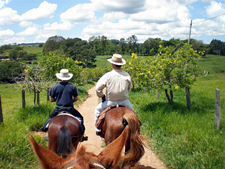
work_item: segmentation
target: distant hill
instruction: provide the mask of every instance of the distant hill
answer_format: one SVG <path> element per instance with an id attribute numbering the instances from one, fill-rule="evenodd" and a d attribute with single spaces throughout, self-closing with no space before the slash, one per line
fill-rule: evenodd
<path id="1" fill-rule="evenodd" d="M 56 42 L 60 42 L 65 40 L 66 39 L 61 36 L 56 36 L 58 35 L 50 37 L 49 37 L 47 41 L 52 40 Z"/>

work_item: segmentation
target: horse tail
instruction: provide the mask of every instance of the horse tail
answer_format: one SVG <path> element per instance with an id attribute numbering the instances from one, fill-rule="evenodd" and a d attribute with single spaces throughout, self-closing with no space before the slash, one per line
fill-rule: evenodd
<path id="1" fill-rule="evenodd" d="M 62 155 L 66 153 L 71 153 L 72 151 L 72 147 L 71 134 L 69 130 L 66 126 L 64 126 L 60 128 L 57 139 L 58 143 L 57 150 L 57 154 L 61 156 Z"/>
<path id="2" fill-rule="evenodd" d="M 124 158 L 124 162 L 123 165 L 126 166 L 134 166 L 141 158 L 144 154 L 145 153 L 143 139 L 141 135 L 140 134 L 140 126 L 141 124 L 136 114 L 134 113 L 130 114 L 126 113 L 123 117 L 126 122 L 127 120 L 127 122 L 129 129 L 129 139 L 130 148 L 128 152 L 127 153 Z"/>

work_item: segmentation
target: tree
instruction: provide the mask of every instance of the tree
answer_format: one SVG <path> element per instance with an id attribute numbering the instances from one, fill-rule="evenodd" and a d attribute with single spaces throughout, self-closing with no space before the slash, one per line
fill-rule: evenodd
<path id="1" fill-rule="evenodd" d="M 223 44 L 223 42 L 219 40 L 214 39 L 210 42 L 209 49 L 210 47 L 209 52 L 211 54 L 213 54 L 219 55 L 223 52 L 221 51 Z"/>
<path id="2" fill-rule="evenodd" d="M 15 78 L 21 74 L 24 68 L 19 62 L 11 61 L 4 61 L 0 62 L 0 82 L 14 83 L 15 82 Z"/>
<path id="3" fill-rule="evenodd" d="M 158 54 L 152 57 L 148 57 L 148 59 L 143 61 L 144 60 L 139 60 L 136 54 L 132 54 L 133 59 L 126 68 L 129 73 L 130 73 L 136 87 L 141 88 L 145 88 L 150 90 L 155 89 L 160 90 L 164 90 L 169 104 L 173 104 L 173 91 L 180 88 L 184 88 L 187 86 L 191 87 L 194 83 L 198 74 L 199 70 L 197 62 L 200 58 L 201 51 L 199 54 L 196 50 L 195 52 L 191 46 L 192 45 L 185 44 L 179 47 L 168 46 L 164 48 L 160 45 Z"/>
<path id="4" fill-rule="evenodd" d="M 158 51 L 159 45 L 161 41 L 161 39 L 159 38 L 154 38 L 156 39 L 150 38 L 149 38 L 144 42 L 143 47 L 144 45 L 144 55 L 151 56 L 155 55 Z"/>
<path id="5" fill-rule="evenodd" d="M 44 54 L 48 54 L 48 53 L 59 49 L 60 44 L 61 43 L 54 40 L 49 40 L 44 44 L 43 48 L 43 52 Z"/>
<path id="6" fill-rule="evenodd" d="M 62 42 L 60 46 L 60 51 L 65 54 L 66 57 L 70 57 L 74 60 L 76 60 L 83 64 L 84 67 L 93 67 L 94 65 L 95 60 L 96 56 L 94 51 L 92 50 L 90 45 L 85 41 L 78 38 L 74 38 L 76 39 L 68 39 Z"/>
<path id="7" fill-rule="evenodd" d="M 56 78 L 55 75 L 56 73 L 60 72 L 60 70 L 64 68 L 68 69 L 71 73 L 73 73 L 74 78 L 71 79 L 71 82 L 78 83 L 80 83 L 81 79 L 81 76 L 82 66 L 79 65 L 81 64 L 78 60 L 74 61 L 71 57 L 67 57 L 58 52 L 52 52 L 50 56 L 48 55 L 42 56 L 42 57 L 38 63 L 39 69 L 40 67 L 41 77 L 42 77 L 44 81 L 51 81 Z"/>
<path id="8" fill-rule="evenodd" d="M 9 53 L 9 56 L 10 60 L 15 60 L 13 61 L 17 60 L 18 56 L 18 50 L 13 49 L 13 51 L 12 49 Z"/>

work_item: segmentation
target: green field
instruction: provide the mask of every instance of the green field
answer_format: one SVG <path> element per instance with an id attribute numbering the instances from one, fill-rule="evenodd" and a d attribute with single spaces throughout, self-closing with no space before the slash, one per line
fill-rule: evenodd
<path id="1" fill-rule="evenodd" d="M 166 165 L 169 169 L 225 169 L 225 146 L 224 142 L 225 138 L 225 121 L 224 117 L 225 107 L 225 75 L 224 71 L 225 67 L 225 56 L 208 55 L 199 62 L 202 74 L 198 79 L 195 86 L 191 87 L 191 110 L 187 109 L 186 105 L 185 90 L 181 89 L 174 91 L 174 105 L 168 105 L 164 92 L 160 92 L 160 98 L 158 99 L 155 91 L 143 93 L 142 91 L 136 89 L 131 91 L 130 99 L 142 123 L 141 132 L 150 139 L 150 145 L 154 151 Z M 27 106 L 25 110 L 22 109 L 21 92 L 15 85 L 4 84 L 0 84 L 0 93 L 3 105 L 4 125 L 0 126 L 0 168 L 35 168 L 38 162 L 34 156 L 28 141 L 27 135 L 33 131 L 41 128 L 48 116 L 48 112 L 54 108 L 54 104 L 46 102 L 46 91 L 41 93 L 41 105 L 33 109 L 33 93 L 28 93 L 26 98 Z M 215 100 L 215 90 L 217 87 L 220 91 L 220 109 L 222 114 L 220 130 L 216 130 L 214 126 Z M 97 56 L 97 66 L 104 68 L 111 65 L 105 60 L 112 56 Z M 85 98 L 87 89 L 91 84 L 88 86 L 78 86 L 82 98 Z M 34 138 L 43 145 L 47 143 L 37 136 Z M 209 74 L 203 74 L 203 70 L 207 70 Z M 129 60 L 129 56 L 125 56 L 125 60 Z"/>

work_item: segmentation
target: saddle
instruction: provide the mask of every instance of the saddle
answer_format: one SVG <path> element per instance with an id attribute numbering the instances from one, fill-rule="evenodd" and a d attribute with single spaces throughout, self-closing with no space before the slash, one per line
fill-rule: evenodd
<path id="1" fill-rule="evenodd" d="M 77 117 L 72 114 L 70 109 L 68 108 L 61 108 L 59 111 L 57 116 L 64 115 L 66 115 L 72 117 L 76 119 L 81 123 L 81 120 Z"/>
<path id="2" fill-rule="evenodd" d="M 96 128 L 101 130 L 103 124 L 105 120 L 106 113 L 110 110 L 118 107 L 125 107 L 127 106 L 119 105 L 111 105 L 113 106 L 108 106 L 106 109 L 101 112 L 95 124 L 95 126 Z"/>

